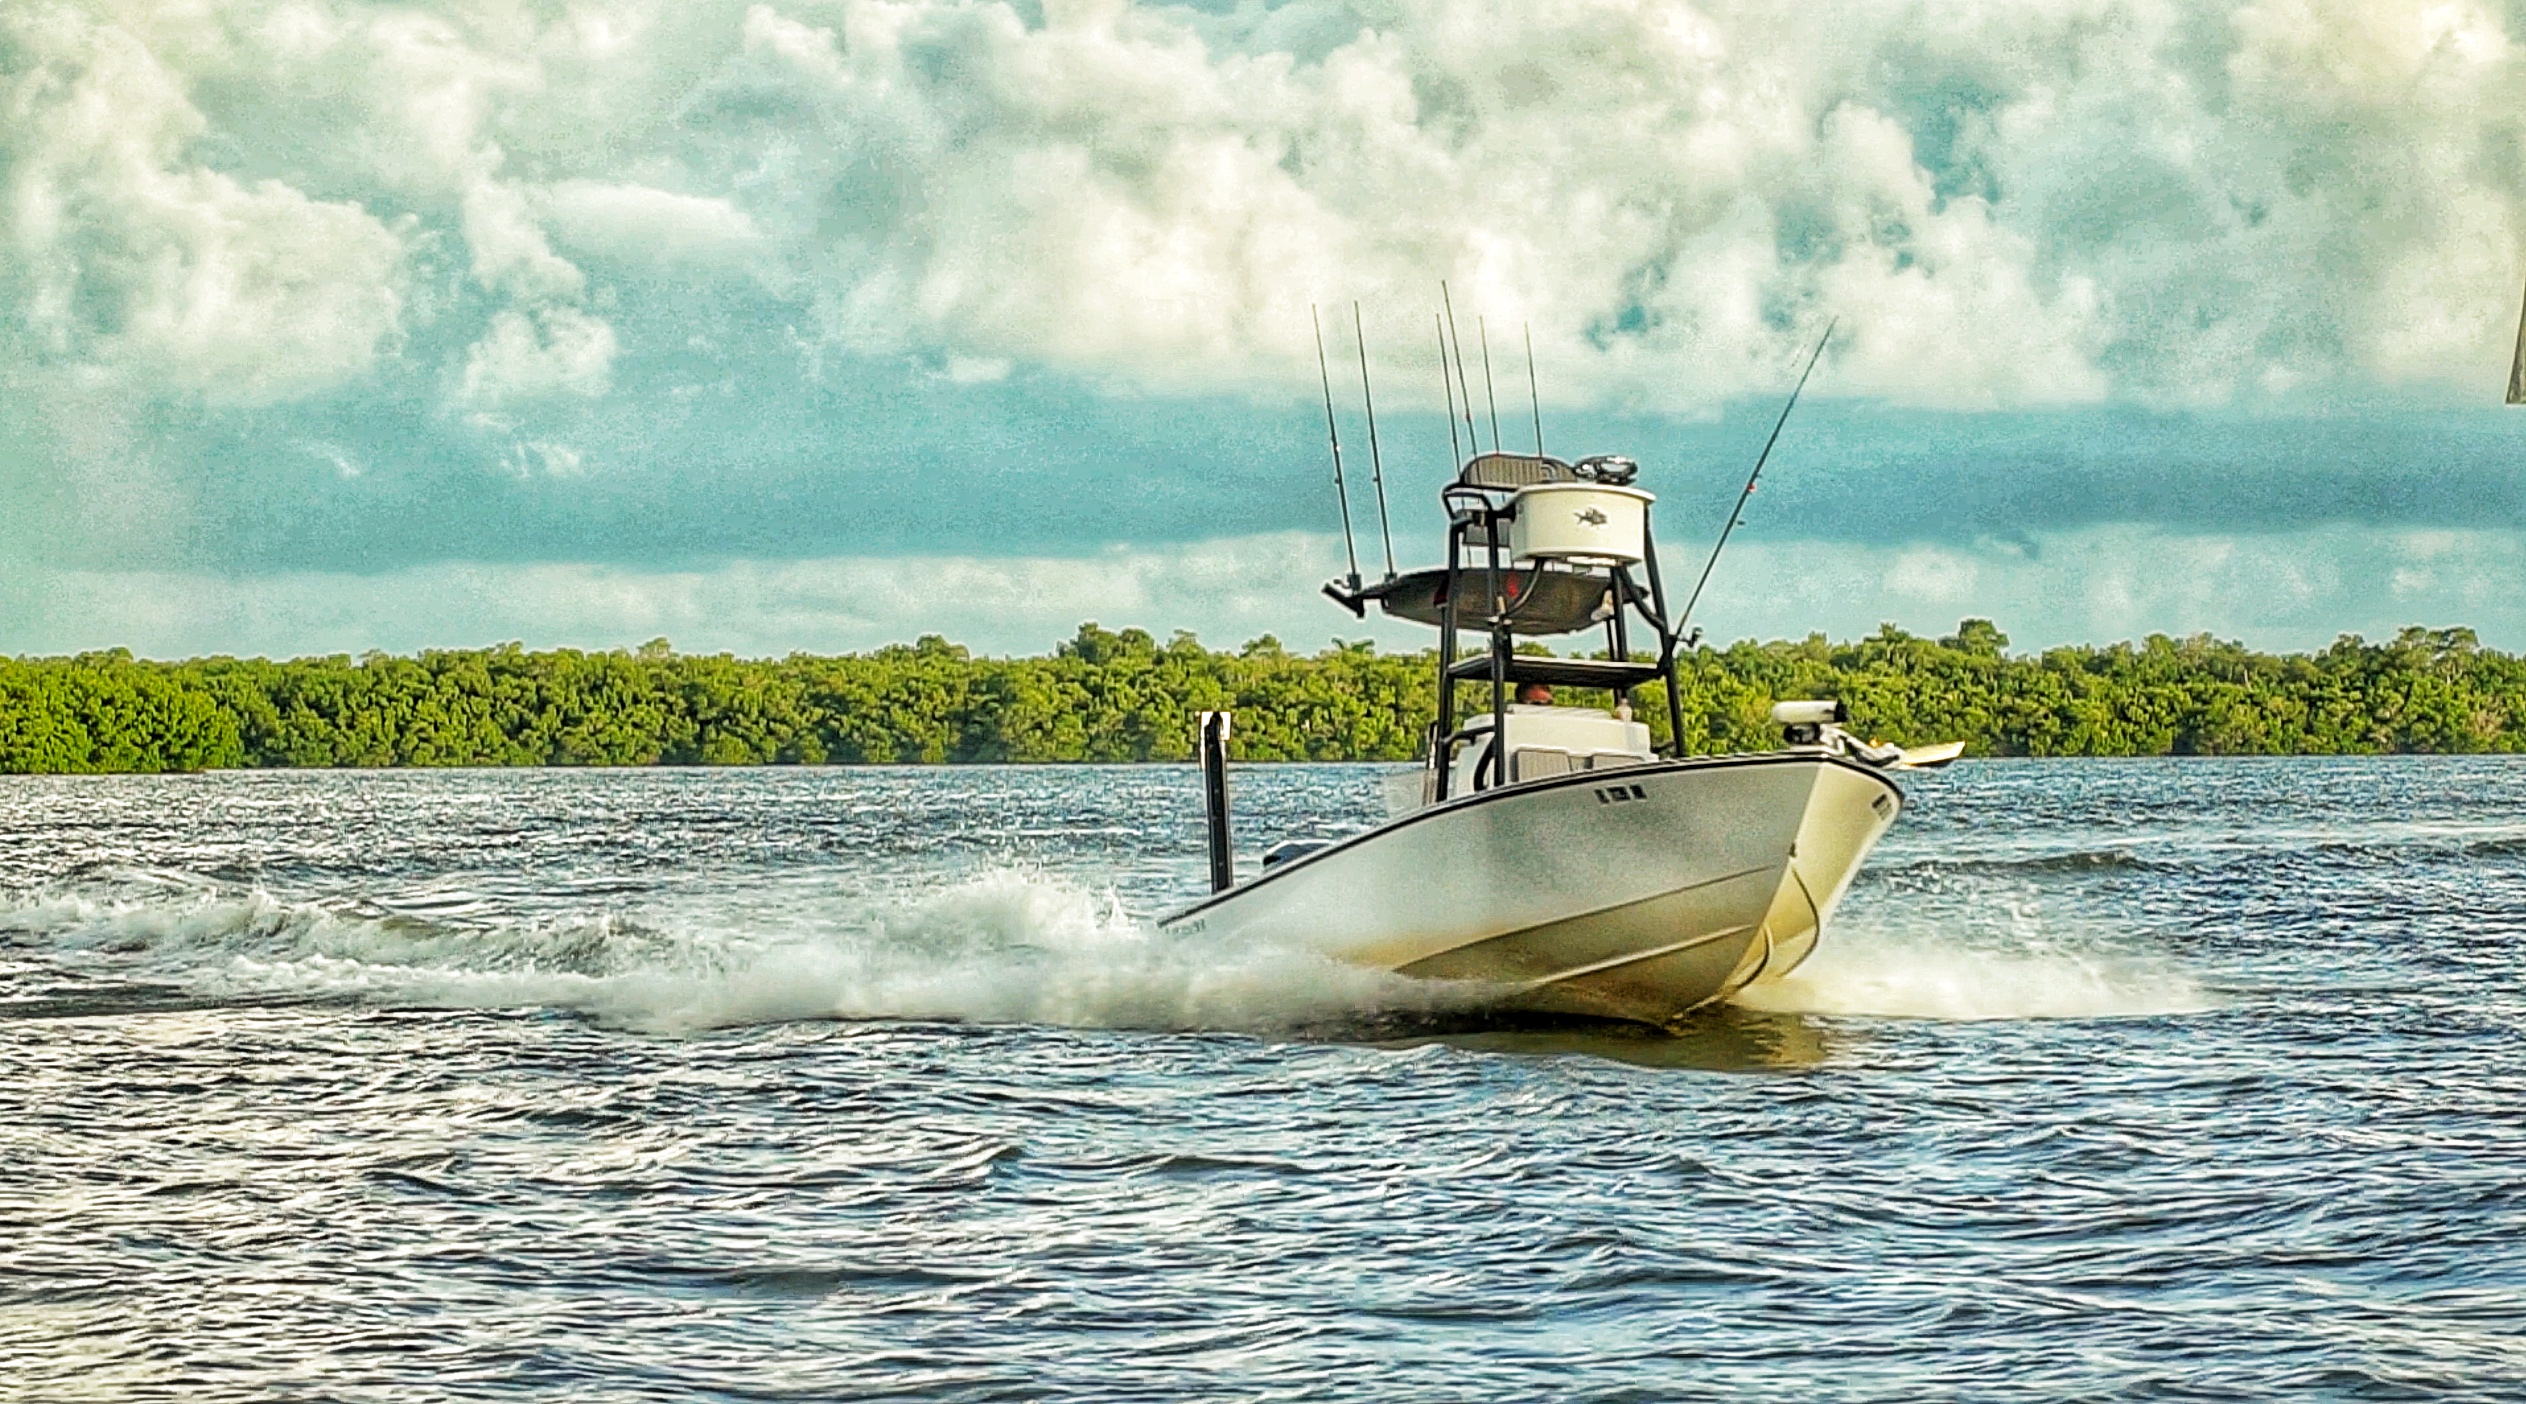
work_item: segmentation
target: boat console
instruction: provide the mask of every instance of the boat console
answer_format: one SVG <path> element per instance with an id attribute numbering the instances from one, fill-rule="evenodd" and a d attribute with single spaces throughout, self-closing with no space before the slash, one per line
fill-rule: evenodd
<path id="1" fill-rule="evenodd" d="M 1493 714 L 1477 713 L 1450 739 L 1444 763 L 1452 776 L 1449 793 L 1469 794 L 1497 783 L 1515 783 L 1580 772 L 1602 771 L 1645 764 L 1656 759 L 1647 726 L 1600 709 L 1511 704 L 1506 717 L 1507 764 L 1502 772 L 1497 765 Z M 1425 767 L 1425 774 L 1435 775 L 1435 767 Z"/>

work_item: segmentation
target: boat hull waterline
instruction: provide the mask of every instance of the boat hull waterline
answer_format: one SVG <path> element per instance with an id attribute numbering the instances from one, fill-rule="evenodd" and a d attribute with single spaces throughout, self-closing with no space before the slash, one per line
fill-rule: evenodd
<path id="1" fill-rule="evenodd" d="M 1161 931 L 1212 940 L 1293 945 L 1354 965 L 1482 987 L 1480 1003 L 1504 1011 L 1609 1018 L 1663 1025 L 1749 986 L 1783 978 L 1809 956 L 1861 863 L 1898 814 L 1903 795 L 1879 770 L 1818 749 L 1653 762 L 1495 788 L 1419 810 L 1287 863 L 1161 921 Z"/>

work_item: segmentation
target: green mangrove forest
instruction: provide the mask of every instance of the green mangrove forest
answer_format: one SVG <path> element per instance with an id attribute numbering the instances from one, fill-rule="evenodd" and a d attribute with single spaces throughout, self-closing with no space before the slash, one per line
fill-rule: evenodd
<path id="1" fill-rule="evenodd" d="M 1197 710 L 1235 711 L 1234 756 L 1255 762 L 1412 759 L 1436 705 L 1430 653 L 1381 653 L 1364 641 L 1293 653 L 1268 635 L 1231 651 L 1088 624 L 1046 657 L 982 658 L 935 636 L 862 654 L 757 660 L 675 653 L 664 640 L 611 653 L 502 647 L 351 658 L 142 660 L 120 650 L 65 657 L 0 659 L 0 773 L 170 772 L 242 767 L 566 766 L 1179 761 L 1190 757 Z M 2346 636 L 2322 652 L 2270 655 L 2204 636 L 2014 653 L 1991 621 L 1969 619 L 1948 637 L 1919 637 L 1889 626 L 1854 642 L 1809 639 L 1701 648 L 1682 662 L 1680 699 L 1687 752 L 1763 749 L 1780 744 L 1766 712 L 1776 698 L 1843 698 L 1859 734 L 1912 744 L 1962 738 L 1974 756 L 2507 752 L 2526 749 L 2526 658 L 2482 648 L 2471 629 L 2407 629 L 2387 643 Z M 1666 740 L 1666 701 L 1655 685 L 1637 693 L 1640 715 Z"/>

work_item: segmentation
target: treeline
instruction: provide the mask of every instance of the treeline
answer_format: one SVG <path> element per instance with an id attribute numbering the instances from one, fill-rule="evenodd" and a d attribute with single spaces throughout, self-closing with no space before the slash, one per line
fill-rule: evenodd
<path id="1" fill-rule="evenodd" d="M 1190 757 L 1197 710 L 1235 710 L 1234 755 L 1256 761 L 1413 759 L 1436 705 L 1432 655 L 1380 653 L 1364 641 L 1293 655 L 1267 635 L 1231 652 L 1088 624 L 1048 657 L 978 658 L 938 637 L 857 655 L 756 660 L 675 654 L 661 639 L 634 651 L 487 649 L 359 658 L 139 660 L 120 650 L 68 658 L 0 659 L 0 773 L 183 772 L 228 767 L 315 767 L 1168 761 Z M 1910 744 L 1961 738 L 1976 755 L 2139 755 L 2516 751 L 2526 747 L 2526 658 L 2481 648 L 2470 629 L 2407 630 L 2386 644 L 2347 636 L 2323 652 L 2272 656 L 2202 636 L 2013 655 L 1992 623 L 1969 619 L 1947 638 L 1916 637 L 1889 626 L 1860 641 L 1747 642 L 1693 653 L 1680 674 L 1686 751 L 1761 749 L 1779 744 L 1767 710 L 1777 698 L 1842 697 L 1859 733 Z M 1664 743 L 1668 726 L 1661 687 L 1640 689 L 1638 710 Z"/>

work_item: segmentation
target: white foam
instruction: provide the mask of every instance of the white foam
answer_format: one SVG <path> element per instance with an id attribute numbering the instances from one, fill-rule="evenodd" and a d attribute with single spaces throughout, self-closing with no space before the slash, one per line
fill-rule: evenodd
<path id="1" fill-rule="evenodd" d="M 2010 934 L 1890 930 L 1863 922 L 1831 928 L 1819 951 L 1790 976 L 1744 990 L 1733 1001 L 1743 1007 L 1768 1012 L 1948 1020 L 2064 1019 L 2151 1016 L 2198 1012 L 2218 1007 L 2220 1001 L 2191 976 L 2164 959 L 2122 948 L 2095 932 L 2066 936 L 2020 930 Z"/>
<path id="2" fill-rule="evenodd" d="M 894 899 L 836 895 L 818 905 L 692 899 L 634 922 L 610 914 L 531 922 L 448 925 L 263 895 L 53 896 L 0 911 L 0 929 L 34 935 L 64 960 L 99 973 L 173 981 L 208 995 L 305 996 L 448 1007 L 573 1009 L 631 1028 L 678 1031 L 809 1018 L 904 1018 L 1142 1028 L 1270 1029 L 1445 1004 L 1457 991 L 1344 965 L 1302 950 L 1175 940 L 1126 915 L 1113 895 L 1043 873 L 999 871 Z"/>
<path id="3" fill-rule="evenodd" d="M 627 1027 L 670 1032 L 814 1018 L 887 1018 L 1158 1029 L 1275 1030 L 1393 1012 L 1431 1012 L 1479 999 L 1484 992 L 1363 970 L 1299 949 L 1168 938 L 1124 912 L 1114 894 L 1040 871 L 1002 870 L 869 895 L 822 876 L 658 896 L 627 915 L 597 909 L 529 919 L 500 918 L 498 901 L 440 894 L 398 902 L 404 910 L 450 909 L 458 919 L 413 918 L 370 905 L 282 900 L 127 874 L 102 890 L 52 894 L 0 909 L 0 931 L 31 937 L 62 963 L 106 976 L 166 981 L 208 996 L 307 997 L 460 1008 L 564 1008 Z M 1767 1012 L 1954 1020 L 2133 1017 L 2215 1009 L 2220 1001 L 2184 970 L 2106 929 L 2045 916 L 2041 905 L 1979 883 L 1966 893 L 1913 893 L 1847 910 L 1815 957 L 1790 977 L 1741 993 L 1736 1004 Z"/>

